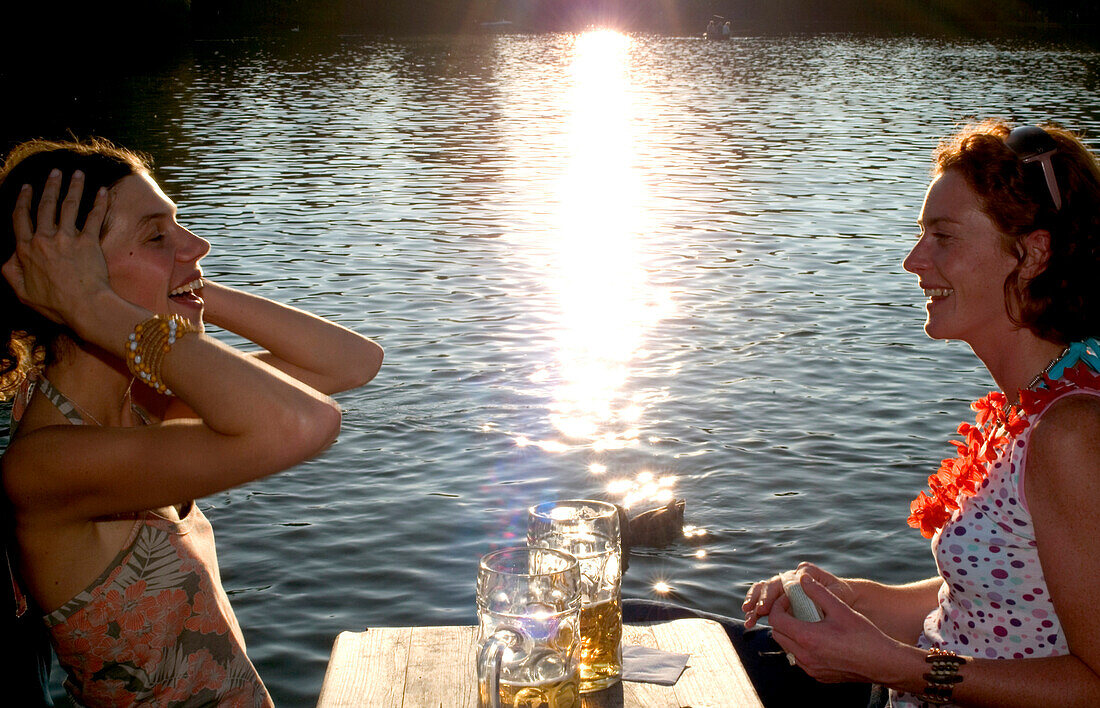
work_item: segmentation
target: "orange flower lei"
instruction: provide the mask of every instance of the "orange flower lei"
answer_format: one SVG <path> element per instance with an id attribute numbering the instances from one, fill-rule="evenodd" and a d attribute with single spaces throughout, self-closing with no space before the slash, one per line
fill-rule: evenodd
<path id="1" fill-rule="evenodd" d="M 974 496 L 988 474 L 988 466 L 1001 455 L 1009 443 L 1027 429 L 1031 417 L 1040 412 L 1057 396 L 1072 388 L 1100 388 L 1100 375 L 1083 363 L 1067 370 L 1056 382 L 1044 375 L 1042 381 L 1046 388 L 1020 390 L 1020 406 L 1008 406 L 1005 394 L 993 391 L 970 405 L 976 413 L 976 426 L 963 421 L 956 430 L 964 439 L 950 441 L 957 449 L 957 457 L 944 459 L 936 473 L 928 478 L 929 495 L 922 490 L 910 505 L 909 525 L 920 530 L 924 538 L 930 538 L 950 519 L 952 512 L 958 509 L 960 498 Z"/>

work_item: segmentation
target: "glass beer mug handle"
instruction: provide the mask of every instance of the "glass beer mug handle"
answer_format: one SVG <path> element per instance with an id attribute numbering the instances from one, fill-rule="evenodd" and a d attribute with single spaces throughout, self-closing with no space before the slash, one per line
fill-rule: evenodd
<path id="1" fill-rule="evenodd" d="M 479 662 L 485 672 L 487 687 L 487 691 L 491 708 L 501 708 L 500 699 L 500 688 L 499 684 L 503 651 L 515 645 L 518 636 L 514 631 L 507 629 L 500 629 L 483 644 L 480 651 Z"/>

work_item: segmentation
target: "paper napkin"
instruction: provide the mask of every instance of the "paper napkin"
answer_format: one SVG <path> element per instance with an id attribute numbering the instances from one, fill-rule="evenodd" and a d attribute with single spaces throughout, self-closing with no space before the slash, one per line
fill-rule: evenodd
<path id="1" fill-rule="evenodd" d="M 664 685 L 674 685 L 686 667 L 689 655 L 664 651 L 647 647 L 624 644 L 622 648 L 623 660 L 623 681 L 643 682 Z"/>

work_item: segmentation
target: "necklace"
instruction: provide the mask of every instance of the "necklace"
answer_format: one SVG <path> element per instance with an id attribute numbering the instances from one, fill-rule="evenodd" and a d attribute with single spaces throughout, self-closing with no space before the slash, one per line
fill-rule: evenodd
<path id="1" fill-rule="evenodd" d="M 1066 356 L 1070 351 L 1070 346 L 1067 346 L 1047 364 L 1045 368 L 1036 375 L 1028 384 L 1025 388 L 1028 389 L 1033 389 L 1042 382 L 1044 376 L 1046 376 L 1060 360 Z"/>
<path id="2" fill-rule="evenodd" d="M 960 497 L 974 497 L 988 474 L 988 466 L 1000 456 L 1011 441 L 1028 427 L 1029 422 L 1021 409 L 1009 404 L 1003 392 L 995 391 L 972 403 L 971 407 L 976 413 L 975 426 L 965 422 L 959 425 L 957 432 L 965 439 L 949 441 L 957 448 L 957 457 L 944 459 L 936 473 L 928 477 L 928 493 L 922 490 L 910 505 L 909 525 L 920 530 L 924 538 L 931 538 L 950 518 L 953 512 L 959 508 Z"/>

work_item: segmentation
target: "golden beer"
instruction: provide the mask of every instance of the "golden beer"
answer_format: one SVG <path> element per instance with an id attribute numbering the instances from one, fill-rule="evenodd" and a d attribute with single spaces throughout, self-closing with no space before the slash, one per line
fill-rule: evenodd
<path id="1" fill-rule="evenodd" d="M 580 615 L 581 649 L 580 680 L 580 692 L 585 693 L 601 690 L 610 686 L 620 679 L 622 671 L 621 660 L 622 619 L 621 602 L 619 596 L 608 600 L 590 605 L 582 605 Z"/>
<path id="2" fill-rule="evenodd" d="M 530 684 L 515 684 L 501 680 L 499 694 L 501 708 L 580 708 L 581 704 L 576 673 L 558 679 Z M 492 705 L 487 694 L 487 682 L 479 681 L 479 705 L 483 708 L 487 708 Z"/>

